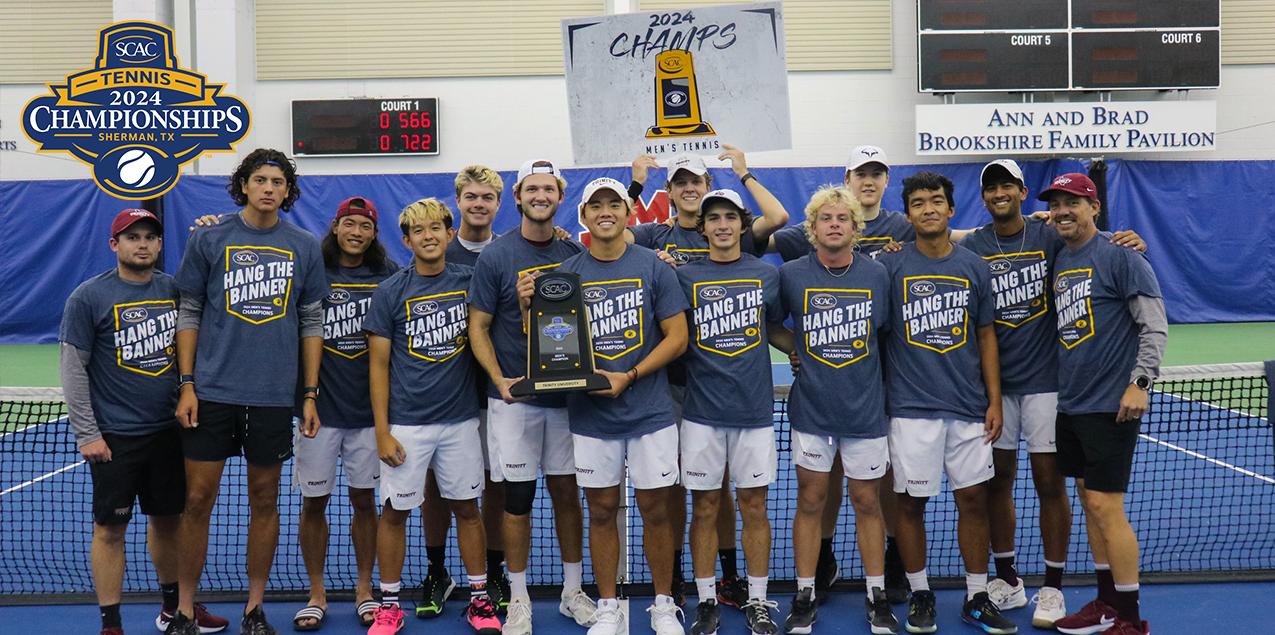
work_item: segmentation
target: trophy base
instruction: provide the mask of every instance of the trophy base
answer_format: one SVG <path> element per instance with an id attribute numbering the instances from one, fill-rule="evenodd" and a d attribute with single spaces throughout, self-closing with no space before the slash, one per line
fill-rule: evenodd
<path id="1" fill-rule="evenodd" d="M 716 134 L 709 124 L 701 122 L 702 123 L 668 126 L 653 126 L 649 128 L 646 134 L 646 138 L 659 138 L 685 136 L 706 136 Z"/>
<path id="2" fill-rule="evenodd" d="M 611 385 L 604 375 L 592 374 L 583 377 L 568 379 L 523 379 L 513 385 L 510 391 L 514 397 L 520 397 L 545 394 L 553 394 L 602 390 L 608 389 Z"/>

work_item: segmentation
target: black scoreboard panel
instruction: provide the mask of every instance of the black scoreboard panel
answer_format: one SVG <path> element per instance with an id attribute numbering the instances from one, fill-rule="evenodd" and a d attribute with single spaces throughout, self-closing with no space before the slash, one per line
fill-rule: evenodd
<path id="1" fill-rule="evenodd" d="M 1026 32 L 981 34 L 921 33 L 921 91 L 940 92 L 971 90 L 998 91 L 1023 90 L 1065 90 L 1069 89 L 1069 49 L 1065 32 Z"/>
<path id="2" fill-rule="evenodd" d="M 394 98 L 390 99 L 353 99 L 292 101 L 292 152 L 297 155 L 352 155 L 439 154 L 437 98 Z"/>
<path id="3" fill-rule="evenodd" d="M 918 0 L 918 91 L 925 92 L 1162 89 L 1216 88 L 1220 80 L 1220 0 Z"/>
<path id="4" fill-rule="evenodd" d="M 1068 29 L 1068 8 L 1065 1 L 1052 0 L 919 0 L 920 30 L 935 30 Z"/>
<path id="5" fill-rule="evenodd" d="M 1076 89 L 1151 88 L 1170 86 L 1185 88 L 1218 86 L 1220 81 L 1218 60 L 1219 30 L 1160 31 L 1150 30 L 1130 32 L 1120 31 L 1077 32 L 1072 35 L 1073 83 Z"/>

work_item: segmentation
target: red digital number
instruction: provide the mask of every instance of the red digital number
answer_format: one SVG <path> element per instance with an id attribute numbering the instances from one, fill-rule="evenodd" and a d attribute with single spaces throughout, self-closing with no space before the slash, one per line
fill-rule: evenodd
<path id="1" fill-rule="evenodd" d="M 421 113 L 421 117 L 420 119 L 422 128 L 427 128 L 431 126 L 430 122 L 429 113 Z"/>
<path id="2" fill-rule="evenodd" d="M 388 113 L 382 113 L 379 118 L 380 128 L 384 129 L 388 128 L 390 123 L 390 117 Z"/>
<path id="3" fill-rule="evenodd" d="M 379 141 L 379 146 L 382 151 L 388 151 L 390 148 L 390 137 L 387 135 L 381 135 Z M 387 114 L 382 116 L 388 118 Z"/>
<path id="4" fill-rule="evenodd" d="M 399 128 L 408 128 L 409 126 L 407 113 L 399 113 Z"/>

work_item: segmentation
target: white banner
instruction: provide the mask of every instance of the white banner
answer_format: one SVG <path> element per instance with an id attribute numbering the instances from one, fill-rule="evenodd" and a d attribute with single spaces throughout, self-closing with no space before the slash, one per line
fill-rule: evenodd
<path id="1" fill-rule="evenodd" d="M 1178 151 L 1211 151 L 1215 149 L 1216 123 L 1216 103 L 1211 101 L 1158 101 L 1154 102 L 1044 103 L 917 105 L 915 146 L 918 156 L 957 155 L 1106 154 Z"/>
<path id="2" fill-rule="evenodd" d="M 562 20 L 562 37 L 574 160 L 579 165 L 628 163 L 643 152 L 666 158 L 685 152 L 716 156 L 725 142 L 749 152 L 792 148 L 782 7 L 782 2 L 760 2 L 669 11 L 634 13 Z"/>

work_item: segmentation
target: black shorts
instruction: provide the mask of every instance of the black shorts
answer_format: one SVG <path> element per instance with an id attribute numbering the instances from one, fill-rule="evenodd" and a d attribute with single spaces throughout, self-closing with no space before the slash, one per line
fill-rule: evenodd
<path id="1" fill-rule="evenodd" d="M 1117 422 L 1115 413 L 1101 413 L 1070 415 L 1059 412 L 1056 419 L 1057 463 L 1063 476 L 1084 479 L 1085 489 L 1102 492 L 1121 493 L 1128 491 L 1134 453 L 1141 424 L 1141 419 Z"/>
<path id="2" fill-rule="evenodd" d="M 281 464 L 293 455 L 293 409 L 289 407 L 264 407 L 236 405 L 200 400 L 197 413 L 198 428 L 182 428 L 182 446 L 186 459 L 201 461 L 220 461 L 242 454 L 250 464 L 267 466 Z"/>
<path id="3" fill-rule="evenodd" d="M 168 516 L 181 514 L 184 508 L 186 494 L 184 464 L 178 428 L 174 427 L 150 434 L 140 435 L 124 435 L 104 434 L 103 438 L 111 452 L 113 458 L 109 462 L 89 464 L 93 488 L 92 512 L 95 523 L 105 526 L 126 524 L 131 518 L 135 500 L 139 501 L 142 513 L 151 516 Z"/>

